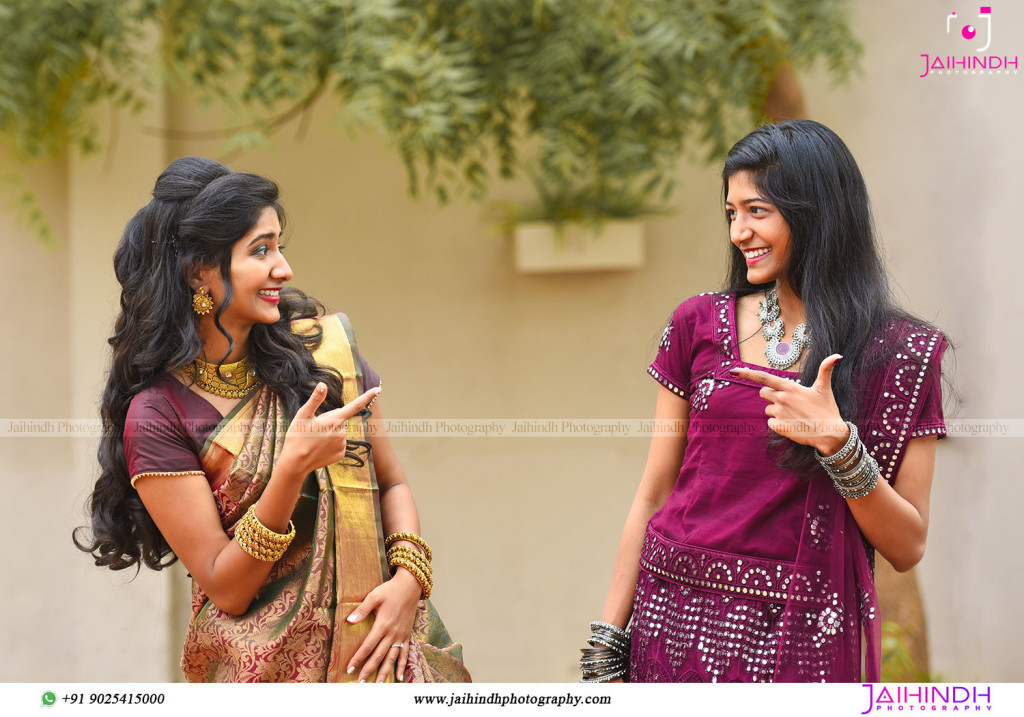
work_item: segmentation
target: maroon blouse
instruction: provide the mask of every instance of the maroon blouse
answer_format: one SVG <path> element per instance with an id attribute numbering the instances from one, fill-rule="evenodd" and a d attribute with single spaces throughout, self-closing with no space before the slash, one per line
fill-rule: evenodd
<path id="1" fill-rule="evenodd" d="M 199 458 L 207 440 L 222 420 L 222 415 L 212 404 L 169 374 L 163 374 L 151 385 L 134 396 L 130 403 L 126 418 L 123 443 L 129 474 L 132 478 L 144 473 L 203 472 Z M 380 385 L 380 378 L 360 355 L 358 359 L 366 390 Z"/>

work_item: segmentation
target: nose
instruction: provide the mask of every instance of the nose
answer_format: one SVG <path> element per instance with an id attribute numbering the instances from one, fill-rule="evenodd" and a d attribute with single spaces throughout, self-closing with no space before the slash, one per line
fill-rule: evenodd
<path id="1" fill-rule="evenodd" d="M 737 213 L 732 220 L 729 227 L 731 241 L 736 245 L 748 239 L 752 236 L 753 232 L 745 220 L 742 213 Z"/>
<path id="2" fill-rule="evenodd" d="M 279 259 L 272 270 L 271 276 L 277 280 L 284 282 L 291 280 L 292 276 L 292 270 L 287 260 L 284 255 L 279 253 L 278 255 Z"/>

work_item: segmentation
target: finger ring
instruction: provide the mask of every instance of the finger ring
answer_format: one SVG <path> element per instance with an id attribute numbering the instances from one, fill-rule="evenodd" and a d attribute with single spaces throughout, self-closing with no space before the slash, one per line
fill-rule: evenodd
<path id="1" fill-rule="evenodd" d="M 396 647 L 400 648 L 404 647 L 404 643 L 396 643 L 391 645 L 392 648 Z"/>

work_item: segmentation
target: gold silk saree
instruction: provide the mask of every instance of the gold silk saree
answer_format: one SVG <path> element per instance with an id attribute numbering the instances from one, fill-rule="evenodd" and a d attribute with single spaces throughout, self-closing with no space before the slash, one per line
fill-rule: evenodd
<path id="1" fill-rule="evenodd" d="M 219 610 L 193 581 L 192 614 L 180 664 L 189 682 L 354 682 L 359 673 L 346 674 L 347 664 L 372 627 L 373 615 L 352 626 L 345 619 L 371 590 L 389 578 L 384 548 L 378 489 L 371 455 L 362 466 L 346 460 L 313 472 L 305 480 L 293 518 L 297 534 L 284 556 L 278 560 L 245 615 L 233 616 Z M 289 419 L 279 398 L 265 386 L 242 401 L 212 432 L 200 456 L 226 533 L 232 537 L 236 524 L 263 492 L 282 449 Z M 463 664 L 461 645 L 453 643 L 431 603 L 423 600 L 416 615 L 406 670 L 407 680 L 418 682 L 469 682 L 471 677 Z M 334 367 L 343 377 L 343 400 L 347 404 L 363 393 L 363 380 L 351 325 L 343 314 L 318 319 L 324 338 L 313 354 L 319 364 Z M 366 421 L 358 418 L 348 421 L 348 440 L 366 440 Z M 295 324 L 297 333 L 310 328 L 312 319 Z"/>

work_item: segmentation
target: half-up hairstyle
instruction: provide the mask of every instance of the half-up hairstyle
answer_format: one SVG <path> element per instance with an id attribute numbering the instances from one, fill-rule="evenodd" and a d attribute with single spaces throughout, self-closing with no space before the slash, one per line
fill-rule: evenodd
<path id="1" fill-rule="evenodd" d="M 96 564 L 118 570 L 143 564 L 157 571 L 177 560 L 131 485 L 123 445 L 125 421 L 131 399 L 165 373 L 178 370 L 200 359 L 199 317 L 191 310 L 192 290 L 189 283 L 199 267 L 219 267 L 226 295 L 214 316 L 215 325 L 229 341 L 229 355 L 235 343 L 218 319 L 234 297 L 230 281 L 231 247 L 254 227 L 265 208 L 274 208 L 283 227 L 285 219 L 276 183 L 258 175 L 233 171 L 215 161 L 199 157 L 187 157 L 174 161 L 157 179 L 152 200 L 129 221 L 114 255 L 115 274 L 121 286 L 120 309 L 109 344 L 112 348 L 110 369 L 100 402 L 104 429 L 98 453 L 100 473 L 89 501 L 91 537 L 80 527 L 72 538 L 79 548 L 94 555 Z M 311 353 L 323 340 L 320 328 L 299 336 L 291 330 L 291 321 L 322 316 L 325 307 L 295 288 L 281 290 L 278 323 L 253 325 L 246 345 L 249 364 L 282 401 L 289 416 L 294 415 L 320 381 L 329 387 L 321 412 L 342 406 L 342 377 L 333 369 L 316 365 Z M 369 444 L 350 440 L 347 459 L 363 463 Z"/>

